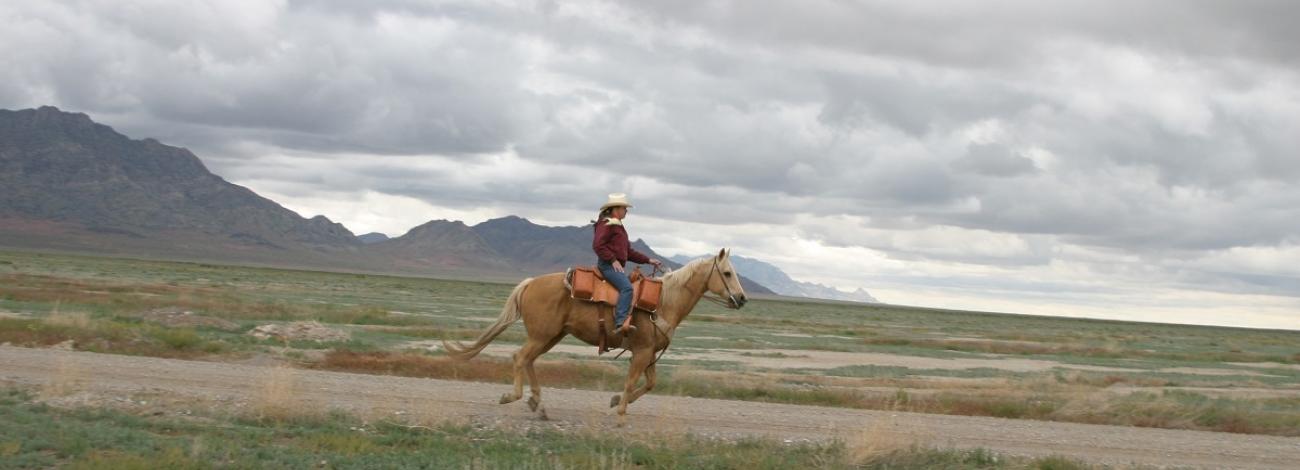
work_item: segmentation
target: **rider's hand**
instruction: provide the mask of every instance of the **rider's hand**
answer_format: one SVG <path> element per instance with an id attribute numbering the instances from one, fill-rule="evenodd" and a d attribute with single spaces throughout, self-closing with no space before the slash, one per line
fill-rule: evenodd
<path id="1" fill-rule="evenodd" d="M 662 268 L 662 261 L 653 258 L 649 260 L 649 263 L 657 268 Z"/>
<path id="2" fill-rule="evenodd" d="M 621 273 L 625 272 L 623 265 L 618 261 L 614 261 L 612 264 L 614 270 Z"/>

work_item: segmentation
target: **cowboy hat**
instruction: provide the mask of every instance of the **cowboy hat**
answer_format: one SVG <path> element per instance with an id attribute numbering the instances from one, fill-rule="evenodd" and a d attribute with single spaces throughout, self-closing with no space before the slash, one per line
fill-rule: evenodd
<path id="1" fill-rule="evenodd" d="M 608 208 L 621 206 L 630 208 L 633 207 L 628 200 L 627 195 L 623 193 L 613 193 L 608 195 L 608 201 L 602 206 L 600 210 L 603 211 Z"/>

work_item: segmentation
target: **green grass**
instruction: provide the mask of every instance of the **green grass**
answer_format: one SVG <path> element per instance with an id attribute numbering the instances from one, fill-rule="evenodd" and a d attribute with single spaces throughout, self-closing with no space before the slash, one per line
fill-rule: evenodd
<path id="1" fill-rule="evenodd" d="M 637 436 L 619 433 L 567 432 L 545 429 L 521 432 L 450 423 L 431 423 L 427 426 L 409 426 L 381 421 L 367 422 L 339 412 L 274 420 L 232 416 L 173 417 L 139 416 L 103 409 L 59 409 L 33 403 L 20 391 L 0 390 L 0 469 L 45 468 L 171 468 L 182 469 L 231 468 L 633 468 L 659 469 L 912 468 L 1093 468 L 1083 463 L 1058 457 L 1028 459 L 1004 457 L 986 450 L 948 450 L 914 447 L 857 455 L 851 442 L 787 444 L 765 439 L 726 441 L 681 434 Z"/>
<path id="2" fill-rule="evenodd" d="M 93 314 L 130 315 L 157 307 L 178 307 L 238 321 L 284 321 L 314 319 L 325 323 L 423 328 L 423 337 L 437 337 L 436 331 L 476 330 L 484 325 L 472 318 L 495 318 L 511 286 L 497 283 L 272 269 L 204 264 L 10 252 L 0 252 L 0 259 L 9 262 L 8 272 L 0 275 L 0 309 L 37 313 L 50 311 L 56 303 Z M 1128 359 L 1209 363 L 1238 362 L 1300 363 L 1300 332 L 1274 331 L 979 313 L 901 307 L 798 301 L 755 300 L 740 311 L 728 311 L 704 302 L 685 323 L 681 336 L 714 336 L 722 340 L 681 339 L 681 346 L 713 348 L 869 351 L 950 357 L 970 352 L 1083 359 Z M 786 333 L 809 334 L 814 339 L 773 335 Z"/>
<path id="3" fill-rule="evenodd" d="M 916 411 L 1283 434 L 1300 410 L 1264 400 L 1244 399 L 1208 403 L 1174 396 L 1145 401 L 1111 394 L 1105 388 L 1113 386 L 1295 389 L 1300 386 L 1300 371 L 1289 367 L 1300 362 L 1300 332 L 1152 324 L 966 312 L 890 306 L 756 299 L 737 312 L 702 303 L 679 329 L 661 367 L 661 383 L 654 393 L 875 409 L 899 406 L 887 397 L 853 391 L 858 386 L 909 389 Z M 278 356 L 291 363 L 332 369 L 500 382 L 509 380 L 509 367 L 483 357 L 462 367 L 424 362 L 430 355 L 399 355 L 410 341 L 474 338 L 498 313 L 512 285 L 482 282 L 0 251 L 0 311 L 24 314 L 23 318 L 0 318 L 0 343 L 45 347 L 72 339 L 79 350 L 179 358 L 240 359 L 257 354 Z M 734 349 L 751 358 L 780 361 L 825 351 L 877 353 L 933 358 L 1021 358 L 1127 369 L 1113 372 L 1077 372 L 1061 369 L 1031 373 L 986 368 L 958 370 L 864 364 L 827 369 L 763 370 L 736 361 L 707 359 L 709 350 Z M 543 385 L 603 389 L 622 384 L 623 365 L 585 355 L 548 357 L 565 363 L 539 366 Z M 244 333 L 259 324 L 311 320 L 351 332 L 351 340 L 331 342 L 257 340 Z M 232 321 L 239 328 L 164 327 L 145 314 L 164 307 Z M 937 387 L 926 391 L 926 380 L 1002 382 L 999 389 Z M 501 334 L 497 342 L 519 344 L 526 337 L 520 324 Z M 1229 369 L 1240 373 L 1213 375 L 1163 370 L 1177 368 Z M 755 381 L 735 378 L 773 373 L 783 378 Z M 713 372 L 714 376 L 675 373 L 678 367 Z M 1081 396 L 1099 403 L 1084 410 L 1074 405 Z M 336 359 L 366 353 L 349 361 L 320 360 L 321 352 Z M 1229 363 L 1283 363 L 1279 366 L 1253 367 Z M 1018 406 L 1015 402 L 1033 396 L 1038 404 Z M 680 360 L 673 352 L 704 353 Z"/>

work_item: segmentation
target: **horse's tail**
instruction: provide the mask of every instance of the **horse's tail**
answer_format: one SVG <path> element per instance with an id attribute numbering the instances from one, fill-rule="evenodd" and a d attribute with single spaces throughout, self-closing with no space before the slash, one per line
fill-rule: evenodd
<path id="1" fill-rule="evenodd" d="M 443 341 L 443 345 L 449 356 L 459 360 L 468 360 L 474 357 L 499 335 L 522 317 L 522 312 L 520 308 L 520 299 L 525 289 L 534 278 L 528 278 L 519 283 L 512 291 L 505 304 L 502 312 L 497 322 L 481 334 L 473 344 L 467 345 L 463 343 Z"/>

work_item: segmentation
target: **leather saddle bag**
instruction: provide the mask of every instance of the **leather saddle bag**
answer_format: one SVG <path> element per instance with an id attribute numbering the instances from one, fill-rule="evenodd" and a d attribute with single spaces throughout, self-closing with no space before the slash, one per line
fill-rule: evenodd
<path id="1" fill-rule="evenodd" d="M 606 304 L 610 306 L 616 306 L 618 298 L 618 289 L 606 281 L 597 268 L 584 266 L 569 269 L 567 276 L 572 298 L 579 300 Z M 628 275 L 634 290 L 634 308 L 653 313 L 660 307 L 662 291 L 662 279 L 646 278 L 638 269 Z"/>

